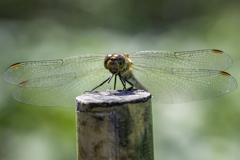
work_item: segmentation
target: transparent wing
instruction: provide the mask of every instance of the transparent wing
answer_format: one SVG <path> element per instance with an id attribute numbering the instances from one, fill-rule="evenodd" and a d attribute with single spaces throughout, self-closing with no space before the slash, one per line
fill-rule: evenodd
<path id="1" fill-rule="evenodd" d="M 18 101 L 23 102 L 29 104 L 43 106 L 55 106 L 74 107 L 75 97 L 83 93 L 92 89 L 98 85 L 104 80 L 108 78 L 110 75 L 109 71 L 106 70 L 103 65 L 103 61 L 106 54 L 99 54 L 97 55 L 78 56 L 62 59 L 63 60 L 41 61 L 29 62 L 17 63 L 11 66 L 5 71 L 4 76 L 4 80 L 12 84 L 18 85 L 14 91 L 12 96 Z M 101 89 L 108 89 L 107 85 L 104 85 Z"/>
<path id="2" fill-rule="evenodd" d="M 159 66 L 163 67 L 163 66 L 167 67 L 176 68 L 200 69 L 219 70 L 224 71 L 232 65 L 232 59 L 227 54 L 222 51 L 218 50 L 208 49 L 210 50 L 202 50 L 186 51 L 180 52 L 158 51 L 141 51 L 130 54 L 129 53 L 129 58 L 133 61 L 133 65 L 136 61 L 136 64 L 144 64 L 154 66 Z"/>
<path id="3" fill-rule="evenodd" d="M 33 105 L 44 106 L 59 106 L 75 108 L 75 98 L 79 95 L 84 93 L 84 91 L 89 91 L 91 90 L 102 82 L 110 76 L 110 73 L 104 68 L 96 68 L 96 69 L 91 71 L 91 72 L 79 75 L 76 78 L 69 82 L 62 85 L 55 86 L 51 87 L 25 87 L 17 86 L 13 93 L 13 97 L 18 101 Z M 97 89 L 99 90 L 105 90 L 109 89 L 107 85 L 106 84 L 99 88 Z"/>
<path id="4" fill-rule="evenodd" d="M 103 61 L 106 54 L 94 54 L 92 55 L 82 55 L 56 60 L 38 61 L 34 61 L 18 63 L 11 65 L 5 72 L 3 77 L 6 82 L 17 85 L 25 81 L 33 82 L 23 87 L 47 87 L 60 85 L 68 82 L 76 78 L 76 76 L 84 74 L 92 71 L 97 68 L 103 68 Z"/>
<path id="5" fill-rule="evenodd" d="M 204 99 L 217 97 L 234 91 L 237 87 L 237 83 L 235 79 L 230 75 L 228 73 L 214 70 L 185 70 L 181 69 L 179 70 L 175 69 L 175 71 L 168 71 L 160 69 L 157 72 L 154 68 L 150 68 L 143 70 L 139 68 L 135 70 L 134 75 L 148 90 L 153 96 L 154 100 L 164 103 L 174 103 L 185 102 L 200 99 Z"/>
<path id="6" fill-rule="evenodd" d="M 212 52 L 212 50 L 205 50 L 201 51 L 175 52 L 153 51 L 146 51 L 133 53 L 130 58 L 133 62 L 132 67 L 133 73 L 136 80 L 132 83 L 139 82 L 152 93 L 154 100 L 165 103 L 174 103 L 185 102 L 194 100 L 201 99 L 211 98 L 223 95 L 233 91 L 237 88 L 237 83 L 235 79 L 229 74 L 225 72 L 218 70 L 223 70 L 230 67 L 232 63 L 231 58 L 227 54 L 223 53 L 214 53 L 218 51 Z"/>

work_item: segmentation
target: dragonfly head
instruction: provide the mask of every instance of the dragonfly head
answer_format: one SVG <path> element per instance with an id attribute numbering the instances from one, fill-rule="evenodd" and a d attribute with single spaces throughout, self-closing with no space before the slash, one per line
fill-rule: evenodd
<path id="1" fill-rule="evenodd" d="M 119 72 L 124 70 L 126 65 L 125 60 L 125 58 L 120 54 L 110 54 L 106 56 L 104 60 L 104 64 L 105 68 L 109 70 L 112 74 L 116 74 L 119 73 Z"/>

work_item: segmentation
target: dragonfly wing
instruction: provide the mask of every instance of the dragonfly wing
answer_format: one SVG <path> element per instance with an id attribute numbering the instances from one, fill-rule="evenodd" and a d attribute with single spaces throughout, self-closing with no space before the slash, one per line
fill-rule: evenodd
<path id="1" fill-rule="evenodd" d="M 13 94 L 13 98 L 18 101 L 29 104 L 33 105 L 44 106 L 57 106 L 68 107 L 72 108 L 75 107 L 75 98 L 79 95 L 84 93 L 84 91 L 89 91 L 98 85 L 103 81 L 109 77 L 109 71 L 108 71 L 102 67 L 103 68 L 98 68 L 94 70 L 93 70 L 88 74 L 84 73 L 86 74 L 79 75 L 75 78 L 73 79 L 69 82 L 62 85 L 55 86 L 51 87 L 27 87 L 17 86 L 14 91 Z M 100 90 L 104 90 L 108 89 L 107 85 L 103 85 L 103 86 L 98 89 Z"/>
<path id="2" fill-rule="evenodd" d="M 216 70 L 198 69 L 184 69 L 182 68 L 178 69 L 174 68 L 158 67 L 154 67 L 146 65 L 135 65 L 133 68 L 134 72 L 134 76 L 144 85 L 153 96 L 154 100 L 164 103 L 178 103 L 190 101 L 200 99 L 204 99 L 216 97 L 226 94 L 233 91 L 237 88 L 237 83 L 235 79 L 228 73 Z"/>
<path id="3" fill-rule="evenodd" d="M 61 60 L 43 61 L 17 63 L 11 66 L 5 71 L 4 76 L 4 80 L 12 84 L 18 85 L 13 94 L 14 99 L 18 101 L 23 102 L 29 104 L 43 106 L 55 106 L 74 107 L 74 101 L 75 97 L 83 93 L 92 89 L 104 80 L 109 76 L 109 72 L 104 68 L 103 61 L 106 54 L 98 54 L 96 55 L 86 55 L 78 56 L 67 58 Z"/>
<path id="4" fill-rule="evenodd" d="M 133 61 L 133 65 L 136 61 L 136 64 L 143 64 L 155 66 L 162 66 L 174 68 L 179 68 L 200 69 L 219 70 L 223 71 L 230 67 L 232 64 L 232 60 L 227 54 L 222 51 L 218 50 L 209 49 L 207 50 L 202 50 L 186 51 L 180 52 L 158 51 L 141 51 L 130 54 L 129 53 L 129 58 Z"/>
<path id="5" fill-rule="evenodd" d="M 16 85 L 19 85 L 24 82 L 30 82 L 24 87 L 47 87 L 60 85 L 68 82 L 73 79 L 77 76 L 88 72 L 98 67 L 102 67 L 104 58 L 106 54 L 94 54 L 92 55 L 81 55 L 57 60 L 35 61 L 26 62 L 18 63 L 11 65 L 5 72 L 3 77 L 6 82 Z"/>

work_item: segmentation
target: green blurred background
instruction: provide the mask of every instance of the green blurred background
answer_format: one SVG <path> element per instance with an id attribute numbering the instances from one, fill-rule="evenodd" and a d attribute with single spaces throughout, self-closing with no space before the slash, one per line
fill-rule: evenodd
<path id="1" fill-rule="evenodd" d="M 232 57 L 234 64 L 227 72 L 231 73 L 240 83 L 240 0 L 194 0 L 190 1 L 184 0 L 164 0 L 154 1 L 134 0 L 130 1 L 126 0 L 104 0 L 100 1 L 94 0 L 83 1 L 69 0 L 0 0 L 0 62 L 2 75 L 7 67 L 14 63 L 26 61 L 58 59 L 81 54 L 100 53 L 114 53 L 118 52 L 129 53 L 142 50 L 157 50 L 178 51 L 202 49 L 219 49 L 224 51 Z M 237 90 L 227 95 L 217 98 L 173 105 L 159 104 L 153 103 L 154 129 L 154 151 L 156 160 L 240 160 L 240 92 L 238 88 Z M 14 101 L 11 94 L 14 87 L 0 79 L 0 160 L 76 160 L 75 110 L 59 107 L 40 107 L 27 105 Z"/>

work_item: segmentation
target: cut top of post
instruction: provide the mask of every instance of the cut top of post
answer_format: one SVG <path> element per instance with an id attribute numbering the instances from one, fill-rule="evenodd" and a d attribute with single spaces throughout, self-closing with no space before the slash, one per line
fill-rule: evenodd
<path id="1" fill-rule="evenodd" d="M 151 95 L 150 93 L 143 90 L 124 91 L 118 90 L 111 90 L 107 91 L 100 91 L 88 92 L 85 94 L 76 97 L 76 110 L 79 111 L 94 111 L 95 108 L 100 107 L 104 107 L 104 108 L 113 106 L 122 105 L 128 103 L 135 103 L 144 102 L 148 101 L 151 97 Z"/>

